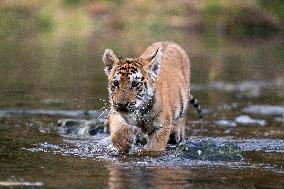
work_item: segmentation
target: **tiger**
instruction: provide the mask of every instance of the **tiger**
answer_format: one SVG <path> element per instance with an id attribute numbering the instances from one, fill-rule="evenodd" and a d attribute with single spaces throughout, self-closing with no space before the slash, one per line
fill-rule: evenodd
<path id="1" fill-rule="evenodd" d="M 173 42 L 167 41 L 157 42 L 151 45 L 137 58 L 118 58 L 112 49 L 105 49 L 102 59 L 104 64 L 104 70 L 108 78 L 108 89 L 110 105 L 109 120 L 109 129 L 112 143 L 120 152 L 129 152 L 133 147 L 139 133 L 143 133 L 148 138 L 144 149 L 147 151 L 160 152 L 165 150 L 168 142 L 172 141 L 176 144 L 185 141 L 185 129 L 186 117 L 189 102 L 198 110 L 199 115 L 201 115 L 201 108 L 199 102 L 190 93 L 190 62 L 186 53 L 180 46 Z"/>

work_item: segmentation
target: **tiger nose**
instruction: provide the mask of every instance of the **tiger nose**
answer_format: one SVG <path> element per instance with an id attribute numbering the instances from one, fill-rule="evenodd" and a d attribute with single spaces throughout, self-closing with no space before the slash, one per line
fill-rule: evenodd
<path id="1" fill-rule="evenodd" d="M 124 109 L 128 106 L 128 102 L 124 102 L 126 103 L 118 103 L 117 105 L 119 109 Z"/>

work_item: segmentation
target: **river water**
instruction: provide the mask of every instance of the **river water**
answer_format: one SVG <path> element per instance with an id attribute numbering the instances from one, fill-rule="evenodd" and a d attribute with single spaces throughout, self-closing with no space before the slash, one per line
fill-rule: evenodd
<path id="1" fill-rule="evenodd" d="M 284 188 L 284 74 L 283 40 L 278 37 L 258 40 L 254 39 L 233 40 L 195 36 L 191 38 L 174 34 L 167 38 L 180 43 L 190 55 L 192 69 L 191 90 L 203 106 L 205 115 L 203 125 L 198 120 L 194 110 L 189 111 L 186 133 L 189 141 L 206 141 L 210 140 L 220 143 L 231 142 L 241 148 L 242 157 L 241 161 L 214 161 L 194 159 L 181 159 L 170 153 L 166 152 L 158 156 L 142 156 L 117 154 L 111 145 L 107 135 L 87 136 L 62 135 L 57 126 L 58 119 L 88 119 L 98 116 L 98 112 L 108 111 L 108 101 L 105 78 L 101 58 L 104 48 L 113 48 L 120 56 L 132 56 L 141 53 L 153 40 L 124 42 L 125 35 L 118 35 L 115 39 L 104 36 L 91 37 L 86 40 L 68 38 L 60 42 L 44 37 L 36 37 L 25 39 L 8 39 L 0 45 L 0 186 L 10 186 L 56 188 L 205 188 Z"/>

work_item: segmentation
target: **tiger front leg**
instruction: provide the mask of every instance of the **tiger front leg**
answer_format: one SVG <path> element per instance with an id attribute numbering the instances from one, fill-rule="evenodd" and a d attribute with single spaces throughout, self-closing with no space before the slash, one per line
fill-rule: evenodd
<path id="1" fill-rule="evenodd" d="M 135 126 L 128 125 L 122 116 L 118 113 L 112 113 L 109 118 L 109 127 L 111 138 L 112 144 L 121 152 L 129 152 L 135 141 L 135 133 L 137 129 Z"/>
<path id="2" fill-rule="evenodd" d="M 128 126 L 129 125 L 123 125 L 113 133 L 111 133 L 111 140 L 114 146 L 121 152 L 129 152 L 133 145 L 135 140 L 135 136 L 131 130 Z"/>
<path id="3" fill-rule="evenodd" d="M 166 148 L 169 138 L 169 137 L 171 130 L 171 122 L 166 120 L 162 123 L 158 123 L 154 124 L 158 129 L 157 128 L 154 132 L 149 135 L 149 140 L 146 147 L 146 151 L 164 151 Z"/>

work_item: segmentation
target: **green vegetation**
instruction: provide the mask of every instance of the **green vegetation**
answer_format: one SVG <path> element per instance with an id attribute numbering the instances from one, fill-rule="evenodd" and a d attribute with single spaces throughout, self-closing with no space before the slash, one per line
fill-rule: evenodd
<path id="1" fill-rule="evenodd" d="M 102 49 L 112 47 L 120 57 L 136 55 L 142 52 L 144 48 L 154 41 L 165 40 L 175 41 L 185 48 L 195 64 L 201 62 L 202 69 L 193 66 L 192 75 L 193 79 L 197 78 L 202 81 L 211 81 L 225 77 L 235 80 L 241 75 L 246 75 L 254 69 L 251 62 L 256 64 L 260 61 L 274 59 L 278 62 L 283 62 L 283 45 L 275 42 L 265 43 L 267 39 L 278 41 L 279 36 L 283 33 L 283 21 L 278 9 L 283 3 L 276 1 L 271 4 L 264 0 L 255 2 L 249 1 L 231 1 L 227 0 L 199 1 L 184 1 L 174 2 L 170 0 L 160 1 L 153 1 L 149 0 L 139 1 L 122 0 L 118 1 L 104 0 L 55 0 L 13 1 L 3 0 L 0 4 L 0 43 L 9 45 L 12 50 L 6 51 L 2 53 L 12 52 L 19 53 L 17 49 L 13 51 L 14 45 L 23 51 L 23 57 L 31 56 L 30 51 L 42 53 L 42 62 L 41 66 L 43 71 L 38 73 L 39 77 L 44 75 L 46 81 L 52 82 L 59 81 L 64 81 L 72 85 L 72 72 L 81 69 L 88 73 L 90 66 L 94 66 L 93 62 L 87 66 L 85 62 L 91 62 L 86 57 L 86 53 L 96 60 L 100 60 Z M 259 42 L 258 49 L 247 47 L 240 47 L 236 44 L 241 40 L 254 40 Z M 247 69 L 241 70 L 239 62 L 246 63 Z M 103 72 L 95 75 L 89 76 L 98 78 L 105 77 Z M 272 48 L 271 52 L 261 53 L 257 52 Z M 231 67 L 235 68 L 233 73 L 228 71 Z M 96 69 L 102 69 L 102 65 L 98 64 Z M 64 72 L 67 68 L 71 69 L 69 73 Z M 59 58 L 59 54 L 64 54 L 64 58 Z M 78 67 L 70 67 L 71 63 Z M 27 45 L 30 49 L 25 51 Z M 104 82 L 98 84 L 104 86 Z M 104 87 L 98 89 L 103 91 Z M 230 51 L 231 47 L 236 48 Z M 73 57 L 81 56 L 77 59 Z M 250 59 L 246 57 L 255 57 Z"/>
<path id="2" fill-rule="evenodd" d="M 263 36 L 261 37 L 269 36 L 278 32 L 282 31 L 282 24 L 279 19 L 268 14 L 263 10 L 259 9 L 255 4 L 255 7 L 247 6 L 226 5 L 226 6 L 222 5 L 221 1 L 210 1 L 211 3 L 207 5 L 207 6 L 202 14 L 203 16 L 203 24 L 206 30 L 211 31 L 216 31 L 214 32 L 221 35 L 240 36 Z"/>
<path id="3" fill-rule="evenodd" d="M 84 2 L 86 0 L 63 0 L 63 3 L 68 6 L 77 6 Z"/>
<path id="4" fill-rule="evenodd" d="M 284 6 L 283 0 L 259 0 L 255 3 L 243 1 L 238 2 L 214 0 L 215 1 L 201 1 L 174 3 L 168 0 L 162 2 L 158 1 L 115 1 L 104 0 L 94 1 L 79 0 L 43 1 L 26 1 L 7 3 L 8 1 L 4 0 L 0 7 L 1 30 L 0 34 L 3 38 L 5 36 L 16 35 L 25 36 L 32 33 L 51 33 L 57 36 L 64 33 L 64 36 L 87 36 L 93 32 L 107 33 L 111 30 L 120 30 L 126 33 L 135 33 L 146 37 L 151 36 L 155 38 L 162 38 L 169 30 L 183 33 L 188 31 L 192 33 L 205 33 L 234 37 L 256 36 L 261 37 L 266 37 L 283 32 Z"/>
<path id="5" fill-rule="evenodd" d="M 51 11 L 50 7 L 43 7 L 40 11 L 38 17 L 38 23 L 39 31 L 42 32 L 51 32 L 54 26 L 54 22 L 56 22 L 52 19 L 54 19 L 52 15 L 52 11 Z"/>
<path id="6" fill-rule="evenodd" d="M 35 26 L 33 25 L 34 21 L 33 13 L 28 10 L 29 9 L 21 8 L 17 8 L 13 9 L 8 9 L 1 11 L 0 12 L 0 21 L 1 19 L 0 26 L 0 34 L 1 38 L 11 37 L 22 36 L 29 32 L 33 31 Z"/>
<path id="7" fill-rule="evenodd" d="M 265 9 L 274 14 L 281 19 L 282 23 L 284 20 L 284 1 L 282 0 L 258 0 L 259 4 Z"/>

